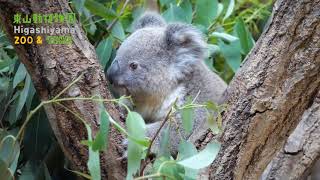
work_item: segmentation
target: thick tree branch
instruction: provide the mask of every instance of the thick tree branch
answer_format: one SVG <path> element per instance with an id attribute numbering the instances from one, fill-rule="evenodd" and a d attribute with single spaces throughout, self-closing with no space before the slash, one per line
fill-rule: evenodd
<path id="1" fill-rule="evenodd" d="M 104 98 L 112 98 L 107 88 L 107 83 L 103 72 L 97 59 L 94 48 L 88 41 L 78 22 L 73 25 L 64 23 L 65 24 L 53 24 L 49 27 L 74 27 L 77 33 L 71 34 L 74 42 L 70 45 L 49 45 L 44 42 L 41 46 L 34 43 L 30 45 L 14 45 L 21 62 L 26 66 L 27 70 L 31 77 L 38 94 L 42 100 L 48 100 L 56 95 L 77 77 L 84 72 L 84 77 L 66 92 L 62 95 L 66 97 L 89 97 L 100 94 Z M 83 172 L 87 172 L 86 164 L 88 157 L 88 151 L 86 146 L 80 144 L 81 140 L 87 139 L 86 131 L 83 125 L 73 115 L 57 105 L 50 104 L 45 106 L 45 110 L 56 137 L 66 156 L 73 164 L 74 168 Z M 71 12 L 68 2 L 64 0 L 51 1 L 47 0 L 10 1 L 0 0 L 0 7 L 1 21 L 9 38 L 14 42 L 14 36 L 23 34 L 14 34 L 13 29 L 13 18 L 16 13 L 26 14 L 30 17 L 32 13 L 42 14 Z M 102 177 L 105 179 L 124 179 L 126 171 L 121 162 L 116 159 L 120 158 L 123 150 L 119 145 L 122 141 L 122 137 L 115 129 L 111 129 L 108 152 L 101 154 Z M 80 100 L 64 102 L 62 104 L 83 117 L 91 127 L 94 135 L 99 127 L 99 119 L 98 106 L 93 102 Z M 106 108 L 114 119 L 119 119 L 119 113 L 115 106 L 110 103 L 106 103 Z M 29 25 L 23 24 L 24 27 L 35 27 L 40 25 L 31 24 Z M 46 36 L 42 34 L 42 39 Z M 31 35 L 35 39 L 35 35 Z"/>
<path id="2" fill-rule="evenodd" d="M 236 74 L 227 91 L 227 103 L 230 105 L 224 115 L 224 130 L 221 140 L 223 144 L 218 156 L 211 168 L 210 178 L 222 180 L 227 179 L 259 179 L 263 171 L 275 154 L 283 145 L 291 131 L 296 127 L 304 111 L 309 107 L 320 87 L 320 58 L 319 54 L 320 48 L 320 17 L 319 19 L 320 0 L 279 0 L 276 4 L 270 24 L 244 63 L 242 68 Z"/>
<path id="3" fill-rule="evenodd" d="M 305 111 L 300 122 L 297 127 L 289 137 L 285 145 L 281 150 L 275 157 L 268 166 L 268 167 L 263 174 L 262 179 L 306 179 L 309 174 L 311 173 L 313 165 L 315 165 L 317 161 L 320 156 L 320 112 L 320 93 L 319 93 L 313 104 L 309 109 Z M 310 175 L 313 176 L 314 172 Z"/>

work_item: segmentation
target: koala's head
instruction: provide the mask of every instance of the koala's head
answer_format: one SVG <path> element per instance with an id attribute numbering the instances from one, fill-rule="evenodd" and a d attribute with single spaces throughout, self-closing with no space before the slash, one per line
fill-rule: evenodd
<path id="1" fill-rule="evenodd" d="M 206 45 L 199 31 L 190 25 L 182 24 L 166 24 L 160 15 L 153 13 L 145 13 L 135 24 L 134 32 L 125 40 L 119 48 L 116 56 L 107 73 L 108 78 L 111 84 L 118 90 L 123 90 L 121 94 L 131 95 L 134 100 L 146 97 L 159 96 L 166 96 L 176 88 L 190 76 L 193 70 L 194 65 L 203 60 L 204 53 L 204 49 Z"/>

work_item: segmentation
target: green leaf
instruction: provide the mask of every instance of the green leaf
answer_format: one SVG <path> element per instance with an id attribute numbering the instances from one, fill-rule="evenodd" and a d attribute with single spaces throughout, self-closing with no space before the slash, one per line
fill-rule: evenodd
<path id="1" fill-rule="evenodd" d="M 96 49 L 97 55 L 101 64 L 103 68 L 104 70 L 106 66 L 106 65 L 110 59 L 110 58 L 112 51 L 112 41 L 113 41 L 112 37 L 108 37 L 108 38 L 102 40 L 98 45 Z"/>
<path id="2" fill-rule="evenodd" d="M 122 25 L 118 20 L 112 28 L 111 32 L 112 36 L 113 36 L 121 40 L 122 41 L 124 40 L 126 36 L 125 35 L 124 30 Z"/>
<path id="3" fill-rule="evenodd" d="M 183 140 L 179 145 L 179 153 L 177 161 L 178 160 L 182 160 L 188 158 L 197 154 L 197 150 L 194 145 L 190 142 Z M 185 167 L 185 179 L 196 179 L 198 172 L 198 170 L 196 170 Z"/>
<path id="4" fill-rule="evenodd" d="M 140 114 L 139 114 L 136 112 L 129 111 L 126 120 L 126 126 L 128 129 L 128 133 L 132 136 L 137 139 L 143 139 L 145 138 L 146 126 L 144 121 Z"/>
<path id="5" fill-rule="evenodd" d="M 223 4 L 222 3 L 218 3 L 218 6 L 217 15 L 215 16 L 219 17 L 223 11 Z"/>
<path id="6" fill-rule="evenodd" d="M 91 13 L 95 15 L 100 16 L 107 20 L 111 20 L 117 17 L 117 15 L 112 9 L 108 8 L 107 8 L 102 4 L 94 0 L 86 0 L 85 2 L 85 6 Z"/>
<path id="7" fill-rule="evenodd" d="M 220 53 L 220 50 L 219 46 L 212 44 L 208 44 L 209 55 L 214 57 L 215 56 Z"/>
<path id="8" fill-rule="evenodd" d="M 171 155 L 169 150 L 170 149 L 169 146 L 170 145 L 169 142 L 169 137 L 170 139 L 169 134 L 170 136 L 169 131 L 170 129 L 168 125 L 162 132 L 163 133 L 160 140 L 160 150 L 158 155 L 161 156 L 171 157 L 169 156 Z"/>
<path id="9" fill-rule="evenodd" d="M 122 126 L 112 119 L 112 117 L 109 117 L 110 124 L 111 122 L 119 132 L 124 134 L 128 134 L 124 128 Z"/>
<path id="10" fill-rule="evenodd" d="M 218 126 L 217 120 L 216 119 L 212 113 L 208 113 L 208 123 L 209 127 L 213 133 L 213 134 L 217 134 L 221 131 L 220 130 Z"/>
<path id="11" fill-rule="evenodd" d="M 177 162 L 179 164 L 185 167 L 192 169 L 201 169 L 208 166 L 213 162 L 217 155 L 220 149 L 221 145 L 218 143 L 214 142 L 207 145 L 206 148 L 197 154 L 188 158 L 185 159 Z"/>
<path id="12" fill-rule="evenodd" d="M 16 142 L 16 138 L 15 137 L 11 135 L 7 135 L 1 140 L 0 145 L 0 159 L 5 162 L 8 167 L 8 168 L 13 175 L 16 170 L 18 161 L 18 160 L 20 153 L 20 147 L 18 142 Z"/>
<path id="13" fill-rule="evenodd" d="M 207 101 L 205 104 L 207 109 L 213 110 L 215 112 L 219 112 L 219 108 L 217 104 L 211 101 Z"/>
<path id="14" fill-rule="evenodd" d="M 90 174 L 92 178 L 92 180 L 99 180 L 101 179 L 100 166 L 100 162 L 99 151 L 94 151 L 92 147 L 93 146 L 89 146 L 89 158 L 87 164 Z M 89 142 L 92 141 L 92 132 L 90 127 L 87 123 L 83 122 L 85 125 L 87 132 L 88 136 L 88 140 Z"/>
<path id="15" fill-rule="evenodd" d="M 224 43 L 223 41 L 219 40 L 218 43 L 218 47 L 219 45 L 222 54 L 226 60 L 227 64 L 230 66 L 234 73 L 235 73 L 240 66 L 241 62 L 241 49 L 239 41 L 233 41 L 228 44 Z"/>
<path id="16" fill-rule="evenodd" d="M 175 0 L 159 0 L 161 6 L 166 6 L 170 4 L 171 3 L 175 3 Z"/>
<path id="17" fill-rule="evenodd" d="M 29 75 L 27 75 L 26 78 L 24 87 L 19 96 L 17 108 L 16 106 L 16 117 L 18 117 L 20 113 L 26 102 L 27 97 L 29 92 L 29 88 L 30 88 L 32 81 L 31 83 L 31 79 Z"/>
<path id="18" fill-rule="evenodd" d="M 187 107 L 183 107 L 185 108 L 181 109 L 182 123 L 184 128 L 187 133 L 190 133 L 192 131 L 193 125 L 193 110 L 194 112 L 193 108 Z M 185 104 L 190 104 L 192 102 L 191 98 L 188 98 L 187 103 Z"/>
<path id="19" fill-rule="evenodd" d="M 189 0 L 185 0 L 178 6 L 174 4 L 170 4 L 170 7 L 165 11 L 164 11 L 162 15 L 164 19 L 168 22 L 178 22 L 191 23 L 192 19 L 192 6 Z"/>
<path id="20" fill-rule="evenodd" d="M 114 125 L 117 130 L 121 133 L 127 136 L 129 140 L 134 141 L 134 142 L 143 146 L 148 147 L 150 143 L 148 138 L 140 139 L 138 139 L 134 137 L 129 134 L 128 133 L 122 126 L 115 121 L 113 120 L 111 116 L 109 118 L 110 123 Z"/>
<path id="21" fill-rule="evenodd" d="M 184 11 L 186 23 L 191 23 L 192 21 L 192 5 L 190 1 L 188 0 L 183 0 L 181 4 L 180 5 L 181 9 Z"/>
<path id="22" fill-rule="evenodd" d="M 227 9 L 224 17 L 223 20 L 226 20 L 232 13 L 235 6 L 235 1 L 233 0 L 229 0 L 228 8 Z"/>
<path id="23" fill-rule="evenodd" d="M 246 27 L 244 21 L 240 18 L 238 18 L 234 27 L 234 33 L 239 37 L 242 51 L 242 54 L 247 55 L 254 45 L 254 41 L 252 36 L 251 34 Z"/>
<path id="24" fill-rule="evenodd" d="M 47 166 L 44 162 L 43 164 L 44 172 L 45 180 L 52 180 Z"/>
<path id="25" fill-rule="evenodd" d="M 109 123 L 109 115 L 107 111 L 106 111 L 104 106 L 102 102 L 100 105 L 99 112 L 100 110 L 100 128 L 98 132 L 97 133 L 95 140 L 93 141 L 92 148 L 94 151 L 101 150 L 106 150 L 107 148 L 108 141 Z"/>
<path id="26" fill-rule="evenodd" d="M 218 11 L 218 1 L 216 0 L 197 0 L 196 3 L 196 7 L 195 11 L 196 13 L 194 21 L 194 23 L 203 25 L 204 26 L 207 28 L 211 24 L 212 24 L 214 19 L 217 17 Z"/>
<path id="27" fill-rule="evenodd" d="M 2 91 L 3 92 L 7 92 L 10 84 L 10 78 L 6 77 L 0 77 L 0 93 Z"/>
<path id="28" fill-rule="evenodd" d="M 132 179 L 133 175 L 139 170 L 140 166 L 141 158 L 142 158 L 143 150 L 146 148 L 136 143 L 130 139 L 129 138 L 128 147 L 128 156 L 127 171 L 128 171 L 127 175 L 127 179 Z M 126 126 L 128 130 L 128 134 L 136 139 L 145 139 L 146 128 L 145 123 L 141 116 L 138 113 L 129 111 L 126 120 Z"/>
<path id="29" fill-rule="evenodd" d="M 4 48 L 0 48 L 0 72 L 5 71 L 9 69 L 9 66 L 13 65 L 16 61 L 15 59 L 11 59 L 8 55 L 6 51 L 5 52 Z M 2 37 L 6 37 L 5 34 L 0 33 L 0 40 L 1 38 Z M 3 41 L 0 41 L 0 43 L 1 42 Z M 1 47 L 1 43 L 0 44 Z"/>
<path id="30" fill-rule="evenodd" d="M 164 11 L 162 15 L 167 22 L 187 22 L 187 21 L 186 17 L 187 19 L 186 13 L 182 8 L 176 5 L 172 4 L 170 4 L 170 6 L 165 12 Z"/>
<path id="31" fill-rule="evenodd" d="M 15 63 L 15 61 L 10 59 L 8 60 L 4 60 L 0 59 L 0 68 L 1 72 L 4 68 L 6 68 Z"/>
<path id="32" fill-rule="evenodd" d="M 192 156 L 196 154 L 197 154 L 197 150 L 194 145 L 190 142 L 183 140 L 182 139 L 181 143 L 180 143 L 178 148 L 179 152 L 177 160 L 182 160 Z"/>
<path id="33" fill-rule="evenodd" d="M 27 74 L 27 72 L 25 67 L 21 62 L 17 70 L 13 80 L 13 88 L 15 88 L 20 82 L 24 80 Z"/>
<path id="34" fill-rule="evenodd" d="M 72 0 L 72 2 L 74 5 L 77 12 L 81 15 L 83 12 L 85 0 Z"/>
<path id="35" fill-rule="evenodd" d="M 26 101 L 25 105 L 26 104 L 27 111 L 30 111 L 31 109 L 32 102 L 35 94 L 36 92 L 36 91 L 32 83 L 31 82 L 28 94 Z"/>
<path id="36" fill-rule="evenodd" d="M 184 168 L 180 165 L 175 162 L 177 161 L 172 160 L 162 157 L 160 158 L 158 158 L 155 163 L 156 172 L 160 173 L 164 175 L 170 179 L 179 180 L 183 180 L 183 176 L 185 173 Z"/>
<path id="37" fill-rule="evenodd" d="M 238 40 L 238 37 L 233 36 L 226 33 L 216 32 L 214 32 L 210 35 L 213 37 L 220 38 L 229 42 L 235 41 Z"/>
<path id="38" fill-rule="evenodd" d="M 208 111 L 208 124 L 210 129 L 211 129 L 214 134 L 218 134 L 220 131 L 220 125 L 221 127 L 220 121 L 222 117 L 221 116 L 221 112 L 222 108 L 215 103 L 213 102 L 209 101 L 207 102 L 206 103 L 206 107 Z M 213 113 L 210 112 L 214 111 L 213 112 Z"/>

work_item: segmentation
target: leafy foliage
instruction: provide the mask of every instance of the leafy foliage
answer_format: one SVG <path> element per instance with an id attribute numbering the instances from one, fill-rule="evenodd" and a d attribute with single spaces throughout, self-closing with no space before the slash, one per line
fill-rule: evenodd
<path id="1" fill-rule="evenodd" d="M 75 174 L 94 179 L 100 179 L 99 152 L 107 149 L 109 126 L 112 125 L 127 137 L 129 141 L 128 158 L 129 179 L 137 177 L 137 173 L 141 168 L 141 160 L 145 159 L 147 149 L 150 145 L 144 134 L 144 121 L 137 113 L 129 111 L 126 124 L 127 128 L 122 127 L 112 119 L 104 108 L 100 106 L 100 115 L 101 127 L 96 137 L 92 137 L 90 127 L 86 125 L 89 139 L 82 142 L 89 147 L 89 159 L 88 164 L 90 175 L 65 169 L 66 162 L 52 132 L 46 116 L 34 88 L 29 75 L 24 66 L 19 62 L 16 54 L 6 35 L 0 30 L 0 107 L 0 173 L 3 179 L 49 179 L 53 178 L 72 179 Z M 270 13 L 272 0 L 159 0 L 161 14 L 169 22 L 178 22 L 191 23 L 203 32 L 208 44 L 208 55 L 205 60 L 209 68 L 221 76 L 228 83 L 245 57 L 250 51 L 261 33 Z M 128 34 L 132 33 L 132 23 L 143 11 L 144 0 L 139 0 L 128 3 L 124 1 L 88 0 L 70 0 L 70 5 L 77 14 L 90 42 L 94 45 L 101 65 L 106 70 L 111 63 L 118 47 Z M 209 164 L 214 158 L 220 146 L 215 143 L 208 145 L 206 149 L 199 152 L 191 143 L 182 139 L 179 148 L 179 155 L 175 158 L 171 157 L 168 151 L 169 132 L 165 130 L 161 143 L 161 153 L 155 160 L 149 173 L 139 178 L 149 178 L 166 177 L 170 179 L 195 179 L 199 169 Z M 205 108 L 208 113 L 208 120 L 211 130 L 215 133 L 219 133 L 221 125 L 221 117 L 220 112 L 225 108 L 210 102 L 200 105 L 190 101 L 181 107 L 175 107 L 175 111 L 182 112 L 184 129 L 190 132 L 193 122 L 192 114 L 195 108 Z M 140 129 L 139 134 L 133 129 Z"/>

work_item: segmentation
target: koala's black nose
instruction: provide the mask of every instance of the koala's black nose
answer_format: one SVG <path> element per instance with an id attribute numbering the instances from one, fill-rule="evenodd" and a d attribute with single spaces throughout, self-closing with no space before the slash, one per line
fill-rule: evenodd
<path id="1" fill-rule="evenodd" d="M 110 83 L 113 84 L 115 83 L 115 79 L 118 73 L 119 69 L 119 65 L 117 61 L 115 60 L 108 69 L 107 72 L 107 78 Z"/>

